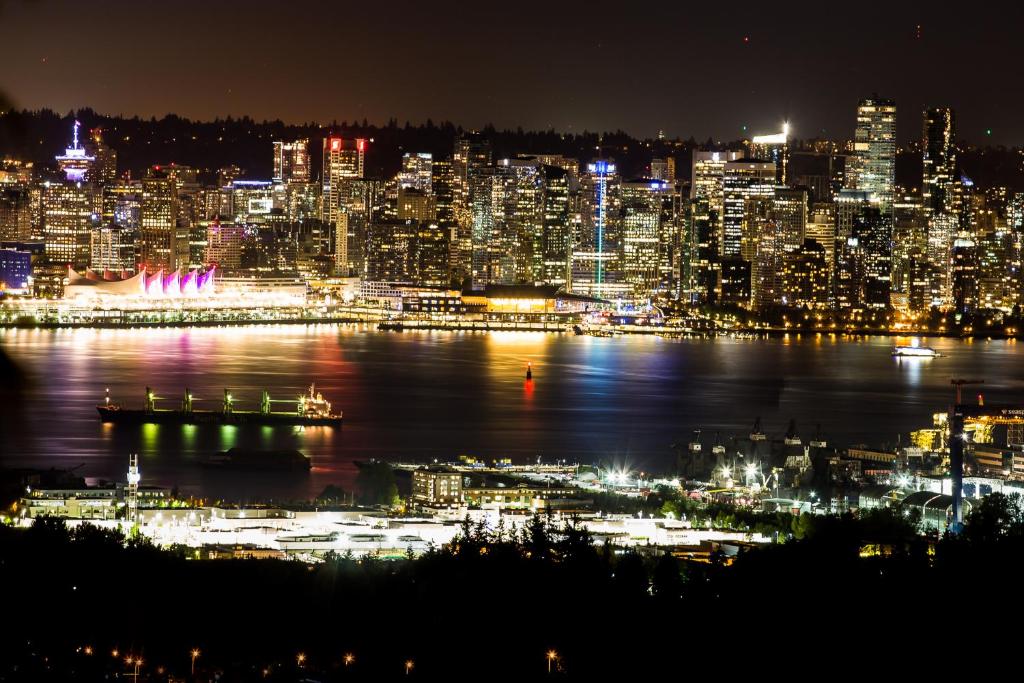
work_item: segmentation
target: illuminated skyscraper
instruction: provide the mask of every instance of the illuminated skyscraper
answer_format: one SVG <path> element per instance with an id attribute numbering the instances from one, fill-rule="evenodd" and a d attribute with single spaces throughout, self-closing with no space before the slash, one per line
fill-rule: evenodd
<path id="1" fill-rule="evenodd" d="M 273 181 L 277 183 L 307 183 L 310 179 L 310 162 L 309 139 L 301 139 L 293 141 L 273 141 Z"/>
<path id="2" fill-rule="evenodd" d="M 91 258 L 90 250 L 91 228 L 99 222 L 94 192 L 91 187 L 83 183 L 47 183 L 43 185 L 42 202 L 42 228 L 45 245 L 45 253 L 51 264 L 69 264 L 76 268 L 87 267 Z"/>
<path id="3" fill-rule="evenodd" d="M 570 278 L 571 237 L 570 210 L 570 174 L 563 169 L 555 166 L 543 165 L 541 169 L 542 185 L 542 222 L 541 231 L 542 274 L 541 279 L 544 283 L 568 288 Z"/>
<path id="4" fill-rule="evenodd" d="M 477 176 L 485 172 L 492 162 L 492 151 L 490 143 L 480 133 L 464 133 L 455 142 L 452 159 L 452 215 L 456 224 L 456 237 L 452 252 L 452 275 L 454 279 L 461 280 L 469 276 L 480 277 L 474 270 L 480 267 L 480 246 L 478 240 L 482 230 L 481 220 L 490 221 L 480 213 L 482 207 L 491 203 L 490 197 L 477 196 L 475 192 L 491 192 L 492 181 L 478 181 Z M 483 285 L 474 279 L 474 286 Z"/>
<path id="5" fill-rule="evenodd" d="M 581 178 L 581 222 L 573 245 L 572 278 L 573 291 L 599 297 L 613 299 L 631 295 L 631 287 L 622 277 L 622 256 L 623 252 L 621 204 L 621 181 L 615 164 L 611 160 L 599 159 L 587 165 L 587 173 Z"/>
<path id="6" fill-rule="evenodd" d="M 363 178 L 365 154 L 367 143 L 365 139 L 348 140 L 338 137 L 333 136 L 323 139 L 322 209 L 321 220 L 327 226 L 335 226 L 339 209 L 339 201 L 346 181 Z M 323 235 L 320 239 L 320 247 L 326 251 L 330 250 L 331 242 L 330 235 Z"/>
<path id="7" fill-rule="evenodd" d="M 399 188 L 413 188 L 424 194 L 430 194 L 432 190 L 432 176 L 433 158 L 431 153 L 405 153 L 402 158 L 402 166 L 399 175 Z"/>
<path id="8" fill-rule="evenodd" d="M 867 192 L 880 209 L 882 216 L 891 220 L 894 196 L 896 147 L 896 107 L 894 101 L 875 97 L 860 101 L 857 110 L 857 119 L 855 131 L 852 182 L 855 189 Z"/>
<path id="9" fill-rule="evenodd" d="M 643 179 L 621 183 L 622 209 L 622 238 L 623 246 L 622 269 L 625 282 L 630 285 L 632 297 L 638 300 L 651 300 L 660 292 L 661 276 L 659 257 L 659 247 L 663 214 L 663 197 L 672 192 L 672 188 L 667 181 Z"/>
<path id="10" fill-rule="evenodd" d="M 142 180 L 142 193 L 140 219 L 139 252 L 140 261 L 149 271 L 166 270 L 174 270 L 180 265 L 178 260 L 177 227 L 177 192 L 173 178 L 165 175 L 152 175 Z M 186 248 L 187 252 L 187 234 L 185 234 Z"/>
<path id="11" fill-rule="evenodd" d="M 789 151 L 788 142 L 789 124 L 784 122 L 782 132 L 774 134 L 754 136 L 749 146 L 749 157 L 770 161 L 775 164 L 776 174 L 776 181 L 779 185 L 788 183 L 787 175 Z"/>
<path id="12" fill-rule="evenodd" d="M 925 210 L 931 215 L 945 213 L 954 211 L 954 193 L 953 186 L 958 182 L 955 140 L 955 115 L 952 109 L 947 108 L 925 109 L 923 117 L 923 159 L 922 192 Z"/>
<path id="13" fill-rule="evenodd" d="M 19 184 L 10 184 L 8 185 L 0 185 L 0 241 L 28 241 L 31 235 L 31 222 L 30 193 L 27 187 Z"/>
<path id="14" fill-rule="evenodd" d="M 105 143 L 102 136 L 102 128 L 95 128 L 90 131 L 90 140 L 87 151 L 94 157 L 94 163 L 90 179 L 98 185 L 105 186 L 115 183 L 117 179 L 117 152 Z"/>
<path id="15" fill-rule="evenodd" d="M 739 257 L 752 261 L 755 252 L 758 232 L 756 218 L 758 213 L 755 209 L 758 202 L 767 202 L 764 207 L 769 207 L 774 194 L 776 171 L 774 163 L 753 159 L 741 159 L 725 163 L 723 178 L 723 206 L 724 214 L 721 243 L 723 259 Z"/>

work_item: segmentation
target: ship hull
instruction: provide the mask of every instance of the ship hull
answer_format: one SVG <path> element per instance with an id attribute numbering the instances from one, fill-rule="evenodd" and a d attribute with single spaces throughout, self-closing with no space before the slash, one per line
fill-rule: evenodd
<path id="1" fill-rule="evenodd" d="M 315 417 L 284 413 L 266 413 L 239 411 L 228 414 L 211 411 L 194 411 L 188 412 L 173 410 L 157 410 L 148 413 L 144 410 L 115 408 L 97 406 L 101 421 L 107 423 L 142 424 L 190 424 L 243 425 L 322 426 L 340 427 L 342 423 L 342 416 Z"/>

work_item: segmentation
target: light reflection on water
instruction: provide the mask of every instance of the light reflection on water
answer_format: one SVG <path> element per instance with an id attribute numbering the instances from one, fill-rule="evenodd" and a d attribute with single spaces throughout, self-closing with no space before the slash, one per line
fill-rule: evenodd
<path id="1" fill-rule="evenodd" d="M 1019 345 L 1012 342 L 933 339 L 921 341 L 943 352 L 943 358 L 896 361 L 890 355 L 894 339 L 795 334 L 772 340 L 675 341 L 652 337 L 599 338 L 533 333 L 377 332 L 369 327 L 324 325 L 126 330 L 0 330 L 0 342 L 29 378 L 24 431 L 9 438 L 3 464 L 62 467 L 83 464 L 81 474 L 122 479 L 128 452 L 141 453 L 147 483 L 175 484 L 213 496 L 310 496 L 329 483 L 350 484 L 359 459 L 446 459 L 465 454 L 486 458 L 601 460 L 628 461 L 648 470 L 674 462 L 670 446 L 702 428 L 706 440 L 746 433 L 759 415 L 768 434 L 783 432 L 791 416 L 808 435 L 819 422 L 828 440 L 835 444 L 895 442 L 896 435 L 929 424 L 931 414 L 949 402 L 951 377 L 984 377 L 986 402 L 1024 400 Z M 342 428 L 101 425 L 94 410 L 109 385 L 113 401 L 140 408 L 146 384 L 166 398 L 163 406 L 177 405 L 186 386 L 193 391 L 203 409 L 219 409 L 224 387 L 229 387 L 240 409 L 256 409 L 264 387 L 274 399 L 293 399 L 313 382 L 346 418 Z M 313 472 L 299 477 L 219 475 L 197 466 L 201 456 L 233 446 L 299 449 L 313 457 Z M 525 384 L 526 364 L 532 363 L 534 381 Z M 275 403 L 275 410 L 291 409 L 288 403 Z"/>

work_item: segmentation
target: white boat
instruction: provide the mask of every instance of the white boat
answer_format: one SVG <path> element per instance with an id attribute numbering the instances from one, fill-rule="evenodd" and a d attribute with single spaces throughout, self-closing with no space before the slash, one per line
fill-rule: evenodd
<path id="1" fill-rule="evenodd" d="M 932 348 L 923 346 L 895 346 L 891 354 L 895 357 L 905 357 L 930 358 L 939 357 L 941 354 Z"/>

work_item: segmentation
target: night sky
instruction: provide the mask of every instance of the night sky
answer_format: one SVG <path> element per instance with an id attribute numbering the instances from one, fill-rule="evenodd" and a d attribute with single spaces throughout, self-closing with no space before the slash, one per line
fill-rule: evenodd
<path id="1" fill-rule="evenodd" d="M 15 106 L 66 111 L 85 105 L 110 114 L 162 115 L 171 112 L 194 118 L 247 115 L 291 122 L 367 119 L 372 122 L 450 120 L 468 127 L 554 128 L 566 131 L 622 129 L 638 136 L 653 136 L 661 128 L 670 136 L 729 139 L 776 130 L 788 117 L 796 137 L 851 137 L 857 100 L 874 92 L 897 99 L 901 141 L 921 137 L 920 108 L 947 104 L 959 111 L 959 136 L 972 142 L 1018 145 L 1024 142 L 1024 71 L 1020 39 L 1024 12 L 981 3 L 953 8 L 941 3 L 816 2 L 800 3 L 577 1 L 462 2 L 389 0 L 385 2 L 227 1 L 176 2 L 0 0 L 0 87 Z"/>

